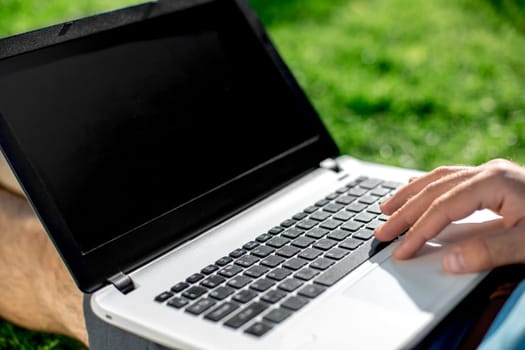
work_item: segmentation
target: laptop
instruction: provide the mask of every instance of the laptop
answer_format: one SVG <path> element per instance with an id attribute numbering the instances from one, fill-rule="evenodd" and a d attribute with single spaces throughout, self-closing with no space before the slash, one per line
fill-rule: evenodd
<path id="1" fill-rule="evenodd" d="M 9 163 L 80 290 L 92 294 L 91 307 L 99 318 L 117 327 L 175 349 L 335 349 L 364 348 L 395 349 L 415 347 L 485 276 L 486 272 L 454 276 L 443 273 L 440 263 L 444 244 L 439 238 L 428 243 L 413 260 L 397 261 L 390 257 L 399 240 L 384 243 L 374 240 L 373 230 L 388 219 L 379 209 L 379 204 L 420 171 L 367 162 L 342 153 L 247 2 L 240 0 L 175 0 L 140 4 L 3 39 L 0 44 L 0 144 Z M 448 229 L 491 218 L 486 212 L 479 212 Z"/>

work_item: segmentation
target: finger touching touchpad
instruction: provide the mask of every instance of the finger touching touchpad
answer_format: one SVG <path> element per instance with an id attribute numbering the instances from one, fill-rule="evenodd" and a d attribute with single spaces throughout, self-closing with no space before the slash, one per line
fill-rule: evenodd
<path id="1" fill-rule="evenodd" d="M 474 275 L 451 275 L 443 271 L 441 265 L 442 247 L 427 243 L 418 256 L 409 260 L 396 260 L 392 258 L 386 260 L 342 293 L 345 296 L 357 300 L 368 302 L 389 309 L 394 309 L 405 313 L 412 311 L 416 312 L 429 311 L 440 304 L 445 300 L 450 300 L 454 295 L 453 291 L 461 290 L 472 282 Z"/>

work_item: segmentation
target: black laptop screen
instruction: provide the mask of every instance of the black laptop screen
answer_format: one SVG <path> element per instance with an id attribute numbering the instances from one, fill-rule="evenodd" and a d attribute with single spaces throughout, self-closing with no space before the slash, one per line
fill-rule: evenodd
<path id="1" fill-rule="evenodd" d="M 20 148 L 26 154 L 83 252 L 88 252 L 172 211 L 293 150 L 314 142 L 317 136 L 316 124 L 305 123 L 303 112 L 294 102 L 293 94 L 251 31 L 244 31 L 243 17 L 231 18 L 210 7 L 208 11 L 191 9 L 50 47 L 5 60 L 0 67 L 0 111 L 13 131 Z"/>

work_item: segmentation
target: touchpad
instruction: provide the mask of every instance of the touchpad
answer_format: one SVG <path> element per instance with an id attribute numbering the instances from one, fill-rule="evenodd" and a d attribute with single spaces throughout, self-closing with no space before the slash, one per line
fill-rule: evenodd
<path id="1" fill-rule="evenodd" d="M 440 245 L 428 243 L 420 251 L 417 257 L 403 261 L 390 258 L 385 260 L 369 273 L 343 292 L 344 296 L 376 305 L 382 307 L 406 313 L 412 311 L 430 310 L 433 306 L 446 298 L 451 299 L 450 292 L 462 286 L 469 284 L 472 279 L 473 275 L 456 275 L 448 274 L 442 270 L 441 261 L 443 250 Z"/>

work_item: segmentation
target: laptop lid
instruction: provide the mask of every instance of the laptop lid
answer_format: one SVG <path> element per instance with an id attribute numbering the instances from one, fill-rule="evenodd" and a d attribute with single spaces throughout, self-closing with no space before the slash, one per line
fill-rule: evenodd
<path id="1" fill-rule="evenodd" d="M 128 272 L 228 218 L 314 168 L 324 159 L 337 156 L 339 151 L 309 101 L 276 51 L 252 10 L 243 0 L 187 1 L 180 0 L 134 6 L 4 39 L 0 43 L 0 142 L 3 152 L 38 215 L 81 290 L 91 292 L 106 284 L 110 277 L 121 272 Z"/>

